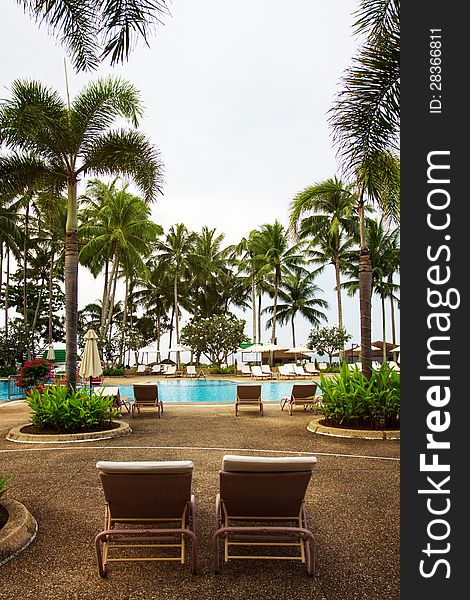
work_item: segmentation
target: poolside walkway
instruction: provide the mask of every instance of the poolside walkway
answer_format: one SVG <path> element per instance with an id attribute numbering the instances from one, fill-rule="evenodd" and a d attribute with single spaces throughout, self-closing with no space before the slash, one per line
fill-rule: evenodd
<path id="1" fill-rule="evenodd" d="M 28 421 L 28 409 L 24 403 L 0 406 L 0 471 L 14 476 L 10 497 L 24 504 L 37 520 L 39 527 L 37 538 L 23 553 L 1 567 L 0 600 L 124 599 L 201 600 L 263 600 L 399 600 L 399 442 L 392 440 L 368 440 L 325 437 L 306 431 L 313 414 L 297 408 L 291 418 L 275 404 L 266 404 L 264 417 L 246 408 L 237 419 L 232 405 L 166 405 L 163 417 L 147 411 L 134 419 L 122 416 L 134 429 L 131 435 L 104 441 L 45 445 L 9 443 L 5 438 L 9 430 Z M 223 455 L 228 452 L 245 454 L 312 453 L 318 458 L 306 499 L 309 524 L 316 537 L 316 569 L 314 578 L 308 578 L 304 567 L 290 562 L 247 561 L 231 562 L 218 576 L 211 573 L 210 553 L 219 470 Z M 108 579 L 101 580 L 97 572 L 92 540 L 103 524 L 103 497 L 95 466 L 96 460 L 148 460 L 191 459 L 195 465 L 193 484 L 197 507 L 200 573 L 193 577 L 187 567 L 172 563 L 132 563 L 111 565 Z"/>

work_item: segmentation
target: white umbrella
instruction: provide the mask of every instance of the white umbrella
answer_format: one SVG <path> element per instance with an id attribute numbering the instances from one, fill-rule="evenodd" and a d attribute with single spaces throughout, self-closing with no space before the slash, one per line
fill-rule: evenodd
<path id="1" fill-rule="evenodd" d="M 400 352 L 400 346 L 397 346 L 390 351 L 394 352 Z"/>
<path id="2" fill-rule="evenodd" d="M 312 353 L 315 351 L 305 346 L 296 346 L 286 350 L 286 353 L 298 354 L 305 353 Z"/>
<path id="3" fill-rule="evenodd" d="M 97 335 L 93 329 L 89 329 L 84 336 L 85 342 L 85 346 L 79 371 L 79 375 L 84 378 L 90 378 L 90 393 L 91 395 L 92 379 L 94 377 L 99 377 L 103 372 L 97 342 Z"/>
<path id="4" fill-rule="evenodd" d="M 285 350 L 287 349 L 283 346 L 278 345 L 273 343 L 269 343 L 265 345 L 263 345 L 263 350 L 261 351 L 268 351 L 273 352 L 279 350 Z"/>
<path id="5" fill-rule="evenodd" d="M 188 347 L 180 344 L 176 344 L 168 349 L 169 352 L 176 352 L 177 354 L 177 368 L 180 369 L 180 353 L 183 352 L 187 352 L 192 350 Z"/>
<path id="6" fill-rule="evenodd" d="M 53 362 L 55 359 L 55 352 L 53 346 L 53 344 L 49 344 L 46 359 Z"/>
<path id="7" fill-rule="evenodd" d="M 243 349 L 244 352 L 252 352 L 257 353 L 265 351 L 265 346 L 262 344 L 253 344 L 253 345 Z"/>

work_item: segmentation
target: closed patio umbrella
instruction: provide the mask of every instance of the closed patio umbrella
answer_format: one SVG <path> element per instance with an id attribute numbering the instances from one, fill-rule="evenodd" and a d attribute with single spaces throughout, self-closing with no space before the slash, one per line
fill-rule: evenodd
<path id="1" fill-rule="evenodd" d="M 49 344 L 46 359 L 52 362 L 55 360 L 55 352 L 53 346 L 53 344 Z"/>
<path id="2" fill-rule="evenodd" d="M 90 378 L 90 393 L 91 395 L 92 381 L 93 377 L 98 377 L 102 375 L 103 371 L 97 343 L 97 335 L 93 329 L 89 329 L 84 336 L 85 342 L 85 346 L 80 367 L 79 374 L 82 378 Z"/>

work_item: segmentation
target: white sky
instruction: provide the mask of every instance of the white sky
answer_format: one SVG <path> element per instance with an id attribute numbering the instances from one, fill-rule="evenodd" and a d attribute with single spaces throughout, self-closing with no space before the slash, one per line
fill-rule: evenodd
<path id="1" fill-rule="evenodd" d="M 95 74 L 75 75 L 68 61 L 69 87 L 72 98 L 89 79 L 112 73 L 126 78 L 140 90 L 146 109 L 141 129 L 160 150 L 165 167 L 164 196 L 159 197 L 152 210 L 155 220 L 167 230 L 173 223 L 184 222 L 190 230 L 199 230 L 204 224 L 226 234 L 226 244 L 237 242 L 252 229 L 277 219 L 286 224 L 289 203 L 298 190 L 339 173 L 326 116 L 342 75 L 358 45 L 351 28 L 357 3 L 350 0 L 313 1 L 249 0 L 174 0 L 171 6 L 172 15 L 150 40 L 150 47 L 137 47 L 126 65 L 113 69 L 103 65 Z M 16 78 L 38 79 L 65 96 L 64 51 L 43 28 L 39 29 L 13 0 L 1 4 L 2 35 L 0 39 L 0 97 L 8 97 L 11 83 Z M 356 343 L 360 340 L 358 297 L 351 299 L 344 296 L 344 324 Z M 332 266 L 317 281 L 330 305 L 329 326 L 337 323 L 333 273 Z M 79 306 L 101 297 L 101 291 L 86 270 L 80 269 Z M 373 339 L 381 339 L 381 315 L 378 297 L 373 299 Z M 298 317 L 296 343 L 305 343 L 311 326 Z M 291 345 L 290 325 L 279 329 L 279 344 Z M 251 332 L 249 310 L 244 316 L 247 320 L 247 335 Z M 263 341 L 268 341 L 269 332 L 265 331 Z"/>

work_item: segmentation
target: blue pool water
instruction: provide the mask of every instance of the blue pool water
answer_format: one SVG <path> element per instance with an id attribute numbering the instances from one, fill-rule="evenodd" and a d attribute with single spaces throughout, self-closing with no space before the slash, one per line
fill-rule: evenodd
<path id="1" fill-rule="evenodd" d="M 236 389 L 237 383 L 232 381 L 220 380 L 195 381 L 179 380 L 175 381 L 158 381 L 159 397 L 163 402 L 172 403 L 184 402 L 201 403 L 234 403 L 236 396 Z M 258 382 L 262 387 L 262 401 L 279 401 L 282 397 L 290 395 L 292 388 L 292 382 L 273 382 Z M 131 384 L 127 386 L 119 386 L 121 395 L 133 398 L 133 389 Z M 309 383 L 309 381 L 305 381 L 302 383 Z"/>
<path id="2" fill-rule="evenodd" d="M 160 399 L 164 402 L 173 403 L 183 402 L 206 403 L 230 403 L 235 401 L 237 383 L 232 381 L 222 380 L 193 381 L 183 380 L 177 380 L 173 381 L 158 381 Z M 282 397 L 290 395 L 292 388 L 292 382 L 264 381 L 266 382 L 249 382 L 252 383 L 259 383 L 262 387 L 262 401 L 279 401 Z M 133 397 L 133 389 L 132 385 L 119 385 L 121 396 Z M 0 381 L 0 402 L 7 399 L 7 381 Z M 305 381 L 302 383 L 309 383 L 309 381 Z"/>

